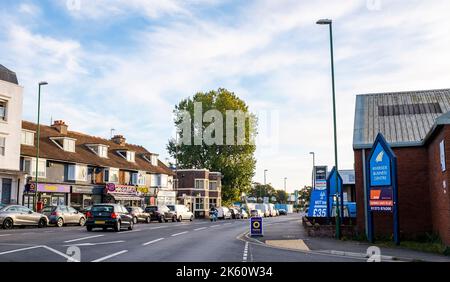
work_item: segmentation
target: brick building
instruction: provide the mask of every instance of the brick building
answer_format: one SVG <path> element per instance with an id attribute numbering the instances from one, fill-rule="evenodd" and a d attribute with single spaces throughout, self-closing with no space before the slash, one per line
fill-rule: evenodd
<path id="1" fill-rule="evenodd" d="M 448 187 L 450 183 L 450 89 L 437 90 L 357 95 L 353 143 L 355 162 L 356 192 L 358 232 L 364 233 L 366 229 L 365 188 L 365 164 L 377 134 L 381 132 L 389 143 L 398 159 L 398 185 L 400 234 L 401 238 L 408 238 L 415 239 L 425 235 L 433 233 L 438 235 L 446 245 L 450 245 L 450 193 Z M 393 228 L 392 214 L 374 213 L 375 236 L 391 236 Z"/>
<path id="2" fill-rule="evenodd" d="M 209 215 L 209 210 L 212 206 L 221 207 L 221 182 L 222 176 L 220 172 L 211 172 L 206 169 L 179 169 L 175 171 L 176 175 L 174 181 L 174 187 L 177 192 L 177 196 L 178 202 L 189 207 L 194 214 L 196 218 L 201 218 Z"/>

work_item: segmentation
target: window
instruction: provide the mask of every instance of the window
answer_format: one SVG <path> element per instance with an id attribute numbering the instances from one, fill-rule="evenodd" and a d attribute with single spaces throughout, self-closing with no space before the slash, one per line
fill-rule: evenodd
<path id="1" fill-rule="evenodd" d="M 210 181 L 209 184 L 209 189 L 212 190 L 217 190 L 217 181 Z"/>
<path id="2" fill-rule="evenodd" d="M 28 158 L 23 160 L 23 171 L 30 175 L 30 176 L 35 177 L 36 173 L 36 158 Z M 38 172 L 38 177 L 41 178 L 45 178 L 46 176 L 46 159 L 39 159 Z"/>
<path id="3" fill-rule="evenodd" d="M 114 183 L 118 183 L 119 181 L 119 169 L 114 168 L 104 169 L 104 182 Z"/>
<path id="4" fill-rule="evenodd" d="M 4 137 L 0 137 L 0 154 L 1 156 L 5 156 L 5 155 L 6 147 L 5 149 L 6 142 L 6 138 Z"/>
<path id="5" fill-rule="evenodd" d="M 127 151 L 127 161 L 131 162 L 135 162 L 135 152 L 131 151 Z"/>
<path id="6" fill-rule="evenodd" d="M 212 207 L 217 207 L 217 199 L 213 198 L 210 198 L 209 201 L 209 205 L 210 209 Z"/>
<path id="7" fill-rule="evenodd" d="M 205 189 L 205 181 L 207 180 L 203 179 L 195 179 L 195 188 L 198 189 Z"/>
<path id="8" fill-rule="evenodd" d="M 0 100 L 0 120 L 6 121 L 7 119 L 7 101 L 3 100 Z"/>
<path id="9" fill-rule="evenodd" d="M 87 166 L 79 165 L 69 165 L 68 168 L 68 180 L 73 181 L 87 181 L 87 178 L 88 170 Z"/>
<path id="10" fill-rule="evenodd" d="M 63 148 L 65 151 L 71 152 L 75 152 L 75 140 L 71 139 L 67 139 L 67 138 L 62 141 L 64 142 L 63 145 L 64 145 Z"/>
<path id="11" fill-rule="evenodd" d="M 107 158 L 108 156 L 108 147 L 103 145 L 99 145 L 98 148 L 98 155 L 103 158 Z"/>
<path id="12" fill-rule="evenodd" d="M 204 208 L 204 198 L 196 198 L 195 201 L 195 209 L 198 210 L 203 210 Z"/>
<path id="13" fill-rule="evenodd" d="M 154 166 L 158 166 L 158 155 L 151 155 L 151 164 Z"/>
<path id="14" fill-rule="evenodd" d="M 143 172 L 139 172 L 137 173 L 133 173 L 132 180 L 133 180 L 133 184 L 136 185 L 142 186 L 145 185 L 145 173 Z"/>
<path id="15" fill-rule="evenodd" d="M 178 189 L 179 183 L 178 179 L 174 179 L 173 182 L 173 189 Z"/>
<path id="16" fill-rule="evenodd" d="M 22 130 L 21 135 L 21 144 L 25 145 L 34 146 L 34 132 L 30 131 Z"/>

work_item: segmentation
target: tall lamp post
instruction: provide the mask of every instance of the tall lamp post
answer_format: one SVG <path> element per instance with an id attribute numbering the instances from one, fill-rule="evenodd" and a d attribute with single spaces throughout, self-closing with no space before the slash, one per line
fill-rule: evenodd
<path id="1" fill-rule="evenodd" d="M 286 186 L 287 177 L 284 177 L 284 189 L 285 195 L 287 195 L 287 191 Z M 287 198 L 286 202 L 287 204 L 287 200 L 288 200 Z"/>
<path id="2" fill-rule="evenodd" d="M 333 41 L 332 24 L 332 20 L 328 19 L 322 19 L 316 22 L 319 25 L 328 25 L 329 27 L 330 42 L 331 64 L 332 86 L 333 113 L 334 133 L 334 140 L 335 162 L 335 167 L 336 171 L 335 178 L 336 188 L 338 188 L 339 187 L 338 178 L 338 162 L 337 141 L 336 118 L 336 113 L 335 90 L 335 86 L 334 63 Z M 336 189 L 336 193 L 337 193 L 336 198 L 336 239 L 340 239 L 341 230 L 340 229 L 340 220 L 339 201 L 341 200 L 338 195 L 339 193 L 338 189 Z"/>
<path id="3" fill-rule="evenodd" d="M 311 152 L 308 154 L 311 154 L 313 158 L 313 165 L 312 180 L 312 190 L 315 190 L 315 178 L 316 174 L 315 169 L 315 152 Z"/>
<path id="4" fill-rule="evenodd" d="M 41 90 L 41 86 L 47 85 L 48 83 L 44 81 L 42 81 L 38 83 L 38 100 L 37 119 L 37 143 L 36 162 L 35 181 L 35 198 L 34 196 L 35 202 L 35 209 L 37 212 L 38 183 L 38 176 L 39 160 L 39 156 L 40 136 L 40 104 Z"/>
<path id="5" fill-rule="evenodd" d="M 266 174 L 268 170 L 269 169 L 265 169 L 264 172 L 264 186 L 266 189 L 265 185 L 266 187 Z M 262 193 L 261 192 L 262 192 L 260 188 L 260 198 L 262 199 Z"/>

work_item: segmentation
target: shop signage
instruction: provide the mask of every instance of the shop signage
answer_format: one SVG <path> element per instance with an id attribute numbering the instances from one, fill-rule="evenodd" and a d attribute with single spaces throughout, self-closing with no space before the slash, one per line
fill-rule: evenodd
<path id="1" fill-rule="evenodd" d="M 373 242 L 374 236 L 372 214 L 374 212 L 392 212 L 394 219 L 394 241 L 399 244 L 398 204 L 397 183 L 397 158 L 381 133 L 379 133 L 376 138 L 367 162 L 366 178 L 367 182 L 366 199 L 367 207 L 368 239 Z"/>
<path id="2" fill-rule="evenodd" d="M 66 193 L 70 193 L 70 186 L 68 185 L 50 184 L 38 183 L 37 187 L 37 191 L 42 192 L 47 192 Z"/>
<path id="3" fill-rule="evenodd" d="M 263 236 L 263 221 L 262 217 L 252 217 L 250 221 L 250 235 L 253 236 Z"/>
<path id="4" fill-rule="evenodd" d="M 135 186 L 121 185 L 117 185 L 113 183 L 110 183 L 106 184 L 106 189 L 107 193 L 111 193 L 130 194 L 137 194 L 137 189 Z"/>
<path id="5" fill-rule="evenodd" d="M 326 179 L 327 177 L 327 166 L 315 166 L 314 169 L 314 189 L 317 190 L 325 190 L 327 187 Z"/>
<path id="6" fill-rule="evenodd" d="M 137 187 L 137 190 L 139 193 L 146 194 L 150 193 L 150 191 L 148 187 L 140 186 L 142 187 Z"/>
<path id="7" fill-rule="evenodd" d="M 310 217 L 327 217 L 328 213 L 327 212 L 327 191 L 325 190 L 319 191 L 321 190 L 315 190 L 311 192 L 310 208 L 309 206 L 308 215 Z"/>

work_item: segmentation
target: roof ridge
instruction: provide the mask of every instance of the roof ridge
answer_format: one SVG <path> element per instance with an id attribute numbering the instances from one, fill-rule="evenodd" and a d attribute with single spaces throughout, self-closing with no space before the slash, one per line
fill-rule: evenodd
<path id="1" fill-rule="evenodd" d="M 389 95 L 396 94 L 402 94 L 415 93 L 426 94 L 439 91 L 450 91 L 450 88 L 442 88 L 440 89 L 421 90 L 397 91 L 393 92 L 382 92 L 364 93 L 360 93 L 355 95 L 357 96 L 361 96 L 380 95 L 384 95 L 391 94 Z"/>

